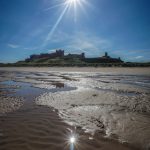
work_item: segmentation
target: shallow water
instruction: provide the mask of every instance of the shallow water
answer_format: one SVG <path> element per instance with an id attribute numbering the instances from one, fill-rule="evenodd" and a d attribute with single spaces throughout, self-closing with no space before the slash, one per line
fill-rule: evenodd
<path id="1" fill-rule="evenodd" d="M 6 85 L 10 86 L 14 85 L 12 86 L 16 86 L 19 88 L 15 89 L 11 88 L 7 89 L 11 92 L 12 90 L 13 92 L 7 95 L 11 96 L 18 96 L 26 98 L 27 100 L 31 100 L 37 96 L 43 93 L 44 92 L 46 92 L 46 90 L 43 90 L 39 88 L 37 88 L 31 87 L 33 86 L 29 83 L 21 82 L 17 82 L 9 80 L 10 81 L 5 81 L 0 83 Z"/>
<path id="2" fill-rule="evenodd" d="M 19 82 L 11 80 L 7 81 L 5 81 L 1 82 L 1 84 L 9 86 L 14 86 L 19 87 L 15 89 L 13 88 L 6 89 L 11 92 L 10 93 L 7 95 L 12 96 L 19 96 L 24 97 L 28 100 L 30 100 L 40 95 L 45 92 L 52 92 L 52 93 L 60 91 L 65 91 L 74 90 L 77 88 L 73 87 L 69 87 L 63 84 L 57 83 L 52 83 L 57 87 L 53 89 L 51 89 L 37 88 L 33 86 L 32 85 L 31 83 L 23 82 Z M 10 91 L 14 91 L 12 92 Z"/>

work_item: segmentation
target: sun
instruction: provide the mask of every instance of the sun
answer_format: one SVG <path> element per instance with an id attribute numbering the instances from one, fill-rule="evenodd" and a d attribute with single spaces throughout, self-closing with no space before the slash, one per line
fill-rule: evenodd
<path id="1" fill-rule="evenodd" d="M 67 0 L 67 3 L 70 4 L 75 4 L 79 2 L 81 0 Z"/>
<path id="2" fill-rule="evenodd" d="M 66 0 L 71 3 L 79 1 L 77 0 Z"/>
<path id="3" fill-rule="evenodd" d="M 70 138 L 70 143 L 75 143 L 76 140 L 74 136 Z"/>

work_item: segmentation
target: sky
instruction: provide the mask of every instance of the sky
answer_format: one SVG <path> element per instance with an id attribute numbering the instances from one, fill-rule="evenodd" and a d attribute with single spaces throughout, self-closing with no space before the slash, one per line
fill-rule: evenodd
<path id="1" fill-rule="evenodd" d="M 150 62 L 150 8 L 149 10 L 150 0 L 0 0 L 0 62 L 6 63 L 20 61 L 18 60 L 23 60 L 32 54 L 49 53 L 53 52 L 57 49 L 64 49 L 66 54 L 69 53 L 80 53 L 85 52 L 86 57 L 98 57 L 104 55 L 104 52 L 108 52 L 109 55 L 113 57 L 121 57 L 124 61 L 143 62 Z"/>

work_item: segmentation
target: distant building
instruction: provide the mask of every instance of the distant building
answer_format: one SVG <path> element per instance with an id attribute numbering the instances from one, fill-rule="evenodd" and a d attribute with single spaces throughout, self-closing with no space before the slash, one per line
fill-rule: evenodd
<path id="1" fill-rule="evenodd" d="M 85 58 L 85 53 L 77 54 L 70 54 L 70 53 L 64 57 L 67 58 L 71 58 L 69 59 L 76 58 L 81 59 L 81 60 Z"/>
<path id="2" fill-rule="evenodd" d="M 109 54 L 106 52 L 105 51 L 105 55 L 101 57 L 103 58 L 107 58 L 107 59 L 111 57 L 107 55 Z"/>
<path id="3" fill-rule="evenodd" d="M 123 63 L 123 61 L 119 58 L 121 57 L 117 58 L 113 58 L 109 56 L 107 52 L 105 52 L 105 55 L 101 57 L 93 58 L 85 58 L 85 62 L 90 63 Z"/>
<path id="4" fill-rule="evenodd" d="M 106 63 L 119 63 L 124 62 L 119 58 L 121 57 L 117 58 L 113 58 L 109 56 L 107 52 L 105 52 L 105 55 L 101 57 L 99 57 L 99 61 Z"/>
<path id="5" fill-rule="evenodd" d="M 25 61 L 27 62 L 37 59 L 46 58 L 50 58 L 50 59 L 58 57 L 64 57 L 64 50 L 58 49 L 60 50 L 55 50 L 57 51 L 49 54 L 50 53 L 42 53 L 38 55 L 31 55 L 29 59 L 28 57 Z"/>

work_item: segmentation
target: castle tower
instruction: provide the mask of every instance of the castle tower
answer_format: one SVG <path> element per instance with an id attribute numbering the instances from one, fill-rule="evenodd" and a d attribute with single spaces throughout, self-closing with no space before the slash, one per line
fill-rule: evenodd
<path id="1" fill-rule="evenodd" d="M 105 57 L 108 57 L 108 53 L 106 51 L 105 53 Z"/>
<path id="2" fill-rule="evenodd" d="M 82 53 L 81 56 L 83 60 L 85 57 L 85 53 Z"/>

